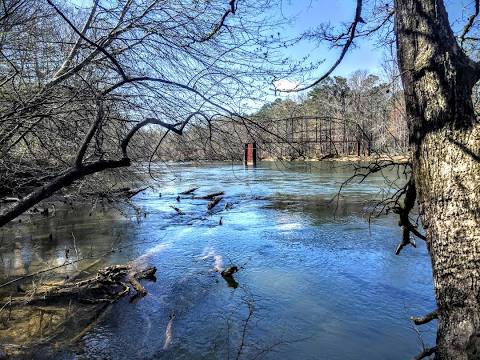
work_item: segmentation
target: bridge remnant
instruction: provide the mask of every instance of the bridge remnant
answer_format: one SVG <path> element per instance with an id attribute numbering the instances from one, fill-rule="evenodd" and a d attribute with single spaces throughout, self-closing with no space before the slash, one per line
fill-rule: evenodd
<path id="1" fill-rule="evenodd" d="M 252 143 L 246 143 L 244 149 L 244 161 L 245 165 L 250 166 L 250 165 L 254 166 L 256 165 L 257 153 L 256 143 L 254 142 Z"/>

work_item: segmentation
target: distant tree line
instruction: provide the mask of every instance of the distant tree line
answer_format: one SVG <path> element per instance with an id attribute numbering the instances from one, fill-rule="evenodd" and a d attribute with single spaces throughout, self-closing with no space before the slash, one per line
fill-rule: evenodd
<path id="1" fill-rule="evenodd" d="M 408 134 L 403 93 L 397 79 L 386 80 L 359 69 L 348 77 L 330 77 L 323 81 L 302 97 L 295 100 L 289 97 L 279 98 L 262 106 L 259 110 L 247 116 L 251 122 L 248 127 L 238 119 L 218 118 L 215 122 L 186 130 L 182 139 L 170 139 L 169 145 L 163 147 L 161 158 L 185 160 L 209 159 L 216 160 L 232 159 L 241 161 L 244 142 L 257 142 L 259 158 L 267 159 L 320 159 L 327 156 L 390 154 L 402 154 L 408 152 Z"/>
<path id="2" fill-rule="evenodd" d="M 403 95 L 399 88 L 395 89 L 393 84 L 381 80 L 378 76 L 369 74 L 365 71 L 356 71 L 349 78 L 339 77 L 329 77 L 314 88 L 300 101 L 278 99 L 262 108 L 255 116 L 273 133 L 277 134 L 281 139 L 275 139 L 271 136 L 261 142 L 272 146 L 263 146 L 271 156 L 317 158 L 328 155 L 370 155 L 374 153 L 405 153 L 408 148 L 408 136 Z M 289 143 L 296 147 L 295 151 L 288 147 Z"/>

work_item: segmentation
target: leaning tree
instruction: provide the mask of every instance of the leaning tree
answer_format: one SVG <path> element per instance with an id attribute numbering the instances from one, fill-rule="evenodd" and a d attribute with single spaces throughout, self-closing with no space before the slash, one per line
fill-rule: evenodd
<path id="1" fill-rule="evenodd" d="M 249 99 L 253 101 L 265 91 L 261 84 L 272 76 L 284 77 L 301 68 L 286 60 L 279 51 L 288 41 L 272 30 L 284 20 L 269 16 L 270 0 L 250 1 L 240 6 L 236 0 L 195 1 L 187 0 L 168 2 L 161 0 L 94 0 L 87 2 L 48 0 L 2 0 L 0 4 L 0 197 L 13 196 L 19 201 L 0 209 L 0 228 L 57 191 L 105 170 L 123 168 L 149 159 L 166 137 L 180 135 L 195 126 L 212 131 L 213 120 L 235 117 L 239 125 L 245 127 L 250 120 L 237 115 L 242 104 Z"/>
<path id="2" fill-rule="evenodd" d="M 411 164 L 412 176 L 403 190 L 403 203 L 396 202 L 393 210 L 399 213 L 404 235 L 398 251 L 410 242 L 410 232 L 426 240 L 432 264 L 435 292 L 438 309 L 415 322 L 422 323 L 438 318 L 437 346 L 424 350 L 417 358 L 426 357 L 434 353 L 437 359 L 480 359 L 480 125 L 475 113 L 472 93 L 480 76 L 480 63 L 475 61 L 478 39 L 477 17 L 480 12 L 480 0 L 473 1 L 473 14 L 469 16 L 465 25 L 458 29 L 453 28 L 443 0 L 396 0 L 392 2 L 363 1 L 357 0 L 354 20 L 339 31 L 328 26 L 321 26 L 308 34 L 314 38 L 333 42 L 342 49 L 339 57 L 329 70 L 312 84 L 296 91 L 314 86 L 331 74 L 359 38 L 379 34 L 378 39 L 385 44 L 391 43 L 396 48 L 399 71 L 403 84 L 409 133 L 409 140 L 412 150 Z M 411 224 L 408 215 L 417 201 L 425 233 L 425 237 Z M 391 166 L 391 163 L 376 163 L 366 169 L 377 171 L 383 166 Z"/>
<path id="3" fill-rule="evenodd" d="M 472 99 L 472 90 L 480 75 L 480 65 L 467 56 L 458 43 L 451 28 L 443 1 L 403 1 L 396 1 L 395 12 L 398 56 L 405 92 L 410 134 L 410 141 L 413 146 L 414 185 L 416 190 L 432 263 L 439 322 L 436 355 L 440 359 L 471 359 L 480 357 L 480 143 L 480 126 L 475 114 Z M 467 32 L 476 17 L 472 17 L 464 32 Z M 479 4 L 476 0 L 476 15 Z"/>

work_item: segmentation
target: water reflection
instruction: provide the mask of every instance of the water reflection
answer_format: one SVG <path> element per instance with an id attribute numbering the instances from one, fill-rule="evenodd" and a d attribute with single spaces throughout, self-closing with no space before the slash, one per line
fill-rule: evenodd
<path id="1" fill-rule="evenodd" d="M 260 163 L 255 170 L 245 169 L 242 164 L 171 165 L 165 172 L 172 181 L 165 180 L 158 189 L 145 191 L 135 197 L 136 204 L 147 211 L 148 216 L 139 223 L 124 218 L 113 212 L 85 209 L 58 211 L 55 218 L 32 219 L 33 223 L 2 229 L 2 277 L 6 279 L 66 261 L 66 255 L 75 256 L 72 234 L 79 254 L 99 254 L 121 245 L 122 249 L 111 254 L 104 260 L 109 263 L 119 263 L 138 258 L 158 268 L 156 282 L 144 284 L 150 295 L 133 304 L 122 300 L 107 310 L 100 321 L 78 341 L 64 348 L 55 356 L 67 358 L 102 358 L 129 359 L 136 358 L 215 359 L 235 358 L 298 359 L 404 359 L 418 352 L 419 341 L 408 320 L 410 315 L 426 313 L 434 307 L 429 261 L 423 243 L 416 249 L 407 248 L 401 257 L 394 256 L 394 252 L 400 233 L 394 217 L 383 217 L 370 224 L 365 214 L 365 201 L 377 194 L 382 184 L 382 176 L 376 175 L 362 184 L 349 187 L 337 204 L 330 201 L 352 169 L 327 164 L 293 163 L 286 167 L 276 163 Z M 208 213 L 206 201 L 184 196 L 177 202 L 177 193 L 198 186 L 197 194 L 203 195 L 219 191 L 225 191 L 225 201 L 234 205 L 226 211 L 221 205 L 215 212 Z M 219 275 L 219 270 L 234 264 L 241 269 L 235 276 L 235 284 L 229 284 Z M 428 325 L 423 336 L 428 343 L 434 340 L 434 325 Z M 60 276 L 80 270 L 72 267 L 59 269 Z M 180 217 L 169 205 L 177 206 L 186 214 Z"/>

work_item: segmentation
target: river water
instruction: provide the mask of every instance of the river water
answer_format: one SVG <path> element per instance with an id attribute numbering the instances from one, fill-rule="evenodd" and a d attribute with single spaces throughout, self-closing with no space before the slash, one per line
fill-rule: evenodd
<path id="1" fill-rule="evenodd" d="M 35 354 L 37 358 L 94 359 L 408 359 L 421 350 L 422 341 L 431 346 L 435 338 L 435 324 L 425 325 L 415 331 L 408 317 L 428 313 L 435 307 L 430 262 L 424 243 L 404 249 L 400 257 L 393 254 L 401 235 L 395 216 L 385 216 L 369 221 L 366 203 L 379 194 L 384 185 L 382 174 L 374 174 L 363 182 L 346 188 L 338 205 L 330 202 L 341 184 L 351 173 L 351 168 L 332 163 L 262 163 L 255 169 L 247 169 L 241 164 L 209 163 L 205 164 L 172 164 L 158 170 L 164 173 L 156 187 L 134 196 L 133 203 L 147 213 L 146 217 L 126 217 L 98 205 L 57 211 L 56 217 L 38 218 L 2 230 L 1 272 L 4 279 L 32 272 L 89 254 L 100 254 L 118 246 L 122 248 L 94 266 L 130 261 L 137 258 L 157 267 L 157 282 L 144 282 L 148 295 L 131 304 L 127 297 L 107 309 L 95 325 L 69 346 L 51 346 L 47 351 Z M 196 196 L 224 190 L 225 197 L 211 212 L 207 211 L 207 201 L 184 196 L 177 202 L 177 193 L 197 186 Z M 229 284 L 215 271 L 232 265 L 240 268 Z M 61 268 L 64 273 L 78 271 L 80 263 Z M 180 208 L 186 215 L 178 215 L 170 205 Z M 2 343 L 15 340 L 3 335 Z M 30 336 L 39 336 L 32 329 Z"/>

